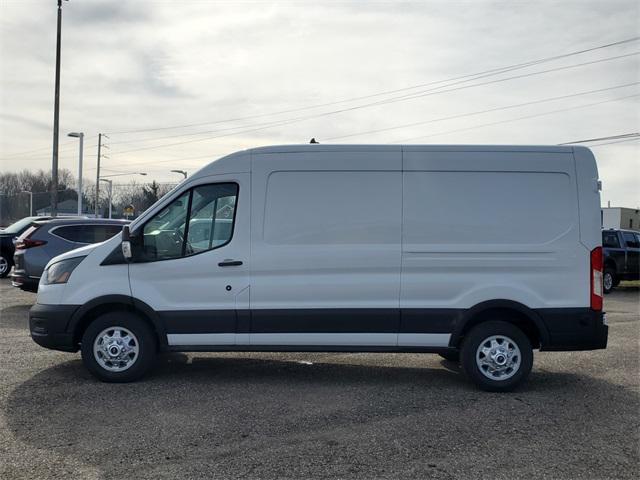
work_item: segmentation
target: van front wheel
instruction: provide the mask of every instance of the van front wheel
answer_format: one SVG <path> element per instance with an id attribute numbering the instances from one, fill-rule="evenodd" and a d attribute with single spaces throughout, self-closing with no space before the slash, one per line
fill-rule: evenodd
<path id="1" fill-rule="evenodd" d="M 533 352 L 531 343 L 526 335 L 515 325 L 501 321 L 489 321 L 476 326 L 466 335 L 461 352 L 461 364 L 467 376 L 480 388 L 487 391 L 501 392 L 510 391 L 526 379 L 532 367 L 533 359 Z"/>
<path id="2" fill-rule="evenodd" d="M 81 341 L 81 352 L 84 365 L 93 375 L 102 381 L 109 382 L 129 382 L 139 379 L 152 367 L 156 354 L 156 338 L 151 328 L 137 316 L 129 312 L 119 311 L 104 314 L 95 319 L 85 331 Z"/>

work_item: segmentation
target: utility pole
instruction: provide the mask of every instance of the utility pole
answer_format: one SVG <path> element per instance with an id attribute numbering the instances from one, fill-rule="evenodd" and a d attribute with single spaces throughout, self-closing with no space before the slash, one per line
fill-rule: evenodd
<path id="1" fill-rule="evenodd" d="M 101 132 L 98 136 L 97 164 L 96 182 L 95 201 L 95 217 L 98 218 L 99 206 L 99 193 L 100 171 L 101 148 L 102 136 Z"/>
<path id="2" fill-rule="evenodd" d="M 53 139 L 52 173 L 51 196 L 51 215 L 55 218 L 57 215 L 58 173 L 58 148 L 59 126 L 59 106 L 60 84 L 60 67 L 61 45 L 61 31 L 62 9 L 61 11 L 62 0 L 58 0 L 57 17 L 57 34 L 56 57 L 55 89 L 54 104 L 54 116 Z"/>

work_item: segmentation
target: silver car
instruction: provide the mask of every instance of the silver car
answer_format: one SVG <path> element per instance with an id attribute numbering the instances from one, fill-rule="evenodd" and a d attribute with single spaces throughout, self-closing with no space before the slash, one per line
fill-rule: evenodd
<path id="1" fill-rule="evenodd" d="M 37 292 L 39 280 L 46 265 L 50 259 L 65 252 L 90 244 L 102 242 L 121 232 L 123 226 L 130 222 L 123 220 L 95 219 L 54 219 L 42 221 L 36 221 L 15 241 L 14 268 L 12 275 L 12 285 L 27 291 Z"/>

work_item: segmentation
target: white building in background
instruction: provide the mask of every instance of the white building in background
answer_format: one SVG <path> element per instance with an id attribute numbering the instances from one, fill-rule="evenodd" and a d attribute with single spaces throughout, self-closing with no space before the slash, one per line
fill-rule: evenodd
<path id="1" fill-rule="evenodd" d="M 601 217 L 602 227 L 605 229 L 613 228 L 618 229 L 623 229 L 640 230 L 640 210 L 638 209 L 619 207 L 605 207 L 601 209 Z"/>

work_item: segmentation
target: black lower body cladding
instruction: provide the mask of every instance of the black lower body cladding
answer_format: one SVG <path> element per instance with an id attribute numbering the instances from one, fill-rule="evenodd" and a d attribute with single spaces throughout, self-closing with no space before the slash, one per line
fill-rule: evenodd
<path id="1" fill-rule="evenodd" d="M 591 310 L 590 308 L 560 308 L 556 309 L 540 309 L 536 310 L 548 331 L 549 335 L 549 343 L 542 346 L 541 350 L 554 351 L 593 350 L 606 348 L 608 337 L 608 327 L 605 322 L 605 316 L 604 312 Z"/>
<path id="2" fill-rule="evenodd" d="M 48 305 L 36 304 L 30 309 L 29 316 L 29 323 L 31 336 L 36 343 L 46 348 L 65 351 L 76 352 L 78 348 L 73 341 L 73 332 L 68 332 L 68 324 L 73 315 L 80 306 L 74 305 Z"/>
<path id="3" fill-rule="evenodd" d="M 166 333 L 286 333 L 348 332 L 409 333 L 459 333 L 470 318 L 470 309 L 312 309 L 308 310 L 259 310 L 255 311 L 211 310 L 205 311 L 155 312 L 160 324 L 156 329 L 160 342 L 161 350 L 166 348 Z M 537 316 L 537 327 L 543 330 L 541 350 L 553 351 L 574 350 L 589 350 L 607 348 L 608 328 L 604 321 L 604 314 L 587 308 L 531 309 L 529 314 Z M 29 319 L 31 335 L 35 342 L 44 347 L 64 351 L 78 351 L 78 345 L 73 341 L 78 339 L 74 330 L 83 315 L 84 307 L 77 305 L 46 305 L 36 304 L 30 310 Z M 129 298 L 129 306 L 135 310 L 136 302 Z M 449 347 L 457 348 L 455 343 Z M 385 348 L 388 352 L 394 348 Z"/>

